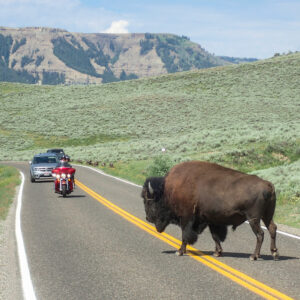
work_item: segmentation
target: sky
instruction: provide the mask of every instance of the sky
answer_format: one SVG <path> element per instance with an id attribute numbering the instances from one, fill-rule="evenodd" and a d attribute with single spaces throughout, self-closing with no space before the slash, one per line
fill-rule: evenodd
<path id="1" fill-rule="evenodd" d="M 71 32 L 94 33 L 167 33 L 188 36 L 190 40 L 199 44 L 208 51 L 217 55 L 254 58 L 262 59 L 271 57 L 276 53 L 284 53 L 300 51 L 300 0 L 186 0 L 182 1 L 176 0 L 153 0 L 149 1 L 141 0 L 49 0 L 0 0 L 0 26 L 11 27 L 51 27 L 64 29 Z"/>

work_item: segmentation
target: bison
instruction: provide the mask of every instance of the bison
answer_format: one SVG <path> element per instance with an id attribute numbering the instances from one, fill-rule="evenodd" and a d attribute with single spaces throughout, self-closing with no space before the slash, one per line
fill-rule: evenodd
<path id="1" fill-rule="evenodd" d="M 227 226 L 231 225 L 233 230 L 247 220 L 257 238 L 256 248 L 249 259 L 256 260 L 260 255 L 260 251 L 264 236 L 260 223 L 262 219 L 271 236 L 271 252 L 275 260 L 279 255 L 276 246 L 276 235 L 277 225 L 273 222 L 273 218 L 276 202 L 276 196 L 273 184 L 254 175 L 250 175 L 212 163 L 197 161 L 190 161 L 181 163 L 173 167 L 165 177 L 153 177 L 147 178 L 143 186 L 142 193 L 147 221 L 154 223 L 158 232 L 163 232 L 169 224 L 175 224 L 180 226 L 182 231 L 182 243 L 177 253 L 179 255 L 186 253 L 186 245 L 195 243 L 200 233 L 208 226 L 216 245 L 214 256 L 221 256 L 223 251 L 220 242 L 225 240 L 227 233 Z"/>

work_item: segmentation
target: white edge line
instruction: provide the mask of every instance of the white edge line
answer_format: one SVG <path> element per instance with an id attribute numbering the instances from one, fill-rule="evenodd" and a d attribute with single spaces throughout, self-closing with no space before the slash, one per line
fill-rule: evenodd
<path id="1" fill-rule="evenodd" d="M 82 167 L 87 168 L 92 170 L 100 174 L 114 179 L 137 187 L 143 187 L 141 186 L 131 182 L 114 176 L 107 174 L 104 172 L 100 170 L 98 170 L 92 167 L 81 165 L 73 164 L 80 167 Z M 281 231 L 277 230 L 277 233 L 293 238 L 298 239 L 300 240 L 300 236 L 295 235 L 291 234 Z M 266 230 L 268 229 L 264 226 L 261 227 Z M 247 221 L 245 222 L 249 224 Z"/>
<path id="2" fill-rule="evenodd" d="M 132 185 L 136 187 L 143 187 L 139 185 L 138 185 L 127 180 L 123 179 L 107 174 L 104 172 L 100 170 L 98 170 L 92 167 L 81 165 L 73 164 L 73 165 L 86 168 L 90 169 L 98 173 L 107 177 L 109 177 L 119 181 L 123 182 L 127 184 Z"/>
<path id="3" fill-rule="evenodd" d="M 36 298 L 32 283 L 32 282 L 29 270 L 27 258 L 23 239 L 21 227 L 21 216 L 22 198 L 23 190 L 25 179 L 24 173 L 20 171 L 21 176 L 22 180 L 19 191 L 16 212 L 15 229 L 15 233 L 17 245 L 18 254 L 22 285 L 23 291 L 23 295 L 25 300 L 35 300 Z"/>
<path id="4" fill-rule="evenodd" d="M 288 233 L 278 230 L 276 230 L 276 234 L 277 233 L 293 238 L 298 239 L 300 240 L 300 236 L 295 235 Z M 264 226 L 262 225 L 261 225 L 262 228 L 266 230 L 268 229 Z M 245 222 L 249 224 L 249 222 L 247 221 Z"/>
<path id="5" fill-rule="evenodd" d="M 276 232 L 283 235 L 297 239 L 299 239 L 300 241 L 300 236 L 297 236 L 292 234 L 277 230 Z M 264 226 L 261 226 L 265 229 L 268 229 Z"/>

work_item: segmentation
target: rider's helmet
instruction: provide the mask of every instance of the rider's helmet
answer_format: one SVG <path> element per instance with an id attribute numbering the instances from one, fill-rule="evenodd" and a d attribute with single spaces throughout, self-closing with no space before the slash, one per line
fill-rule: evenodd
<path id="1" fill-rule="evenodd" d="M 60 159 L 61 162 L 67 162 L 68 160 L 66 156 L 67 155 L 63 155 Z"/>
<path id="2" fill-rule="evenodd" d="M 71 167 L 70 163 L 69 165 L 69 160 L 67 156 L 63 155 L 60 159 L 59 166 L 62 167 Z"/>

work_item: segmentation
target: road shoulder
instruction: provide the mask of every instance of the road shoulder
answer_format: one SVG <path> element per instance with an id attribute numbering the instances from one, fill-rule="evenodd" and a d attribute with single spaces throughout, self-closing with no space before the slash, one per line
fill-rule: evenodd
<path id="1" fill-rule="evenodd" d="M 0 221 L 0 299 L 14 300 L 22 298 L 22 293 L 20 275 L 18 263 L 17 245 L 15 235 L 15 219 L 17 202 L 20 185 L 16 189 L 14 200 L 9 210 L 8 216 L 4 221 Z"/>

